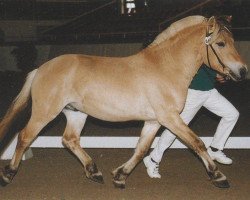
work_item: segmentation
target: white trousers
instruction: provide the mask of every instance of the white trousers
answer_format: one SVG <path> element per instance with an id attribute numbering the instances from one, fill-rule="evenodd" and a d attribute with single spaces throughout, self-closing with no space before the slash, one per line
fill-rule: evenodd
<path id="1" fill-rule="evenodd" d="M 188 89 L 187 99 L 183 110 L 180 116 L 187 125 L 190 122 L 202 106 L 203 106 L 215 114 L 221 117 L 221 119 L 219 123 L 210 146 L 218 149 L 222 151 L 224 147 L 227 140 L 239 117 L 239 113 L 235 107 L 224 97 L 215 89 L 207 91 L 203 91 Z M 150 155 L 152 159 L 156 161 L 156 162 L 160 162 L 162 158 L 164 151 L 173 143 L 176 138 L 176 136 L 168 130 L 166 129 L 162 134 L 156 146 Z"/>

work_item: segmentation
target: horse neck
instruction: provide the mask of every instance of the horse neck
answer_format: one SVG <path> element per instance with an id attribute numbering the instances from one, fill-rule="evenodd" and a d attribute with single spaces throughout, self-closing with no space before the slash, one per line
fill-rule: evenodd
<path id="1" fill-rule="evenodd" d="M 160 72 L 162 73 L 166 72 L 166 76 L 171 76 L 170 71 L 179 72 L 174 75 L 179 83 L 181 80 L 183 85 L 189 86 L 194 76 L 203 62 L 202 59 L 201 49 L 204 48 L 205 50 L 203 39 L 205 35 L 205 26 L 200 25 L 196 28 L 193 27 L 187 30 L 185 34 L 181 33 L 176 34 L 176 36 L 170 39 L 165 41 L 158 45 L 152 46 L 147 49 L 160 66 L 163 70 Z"/>

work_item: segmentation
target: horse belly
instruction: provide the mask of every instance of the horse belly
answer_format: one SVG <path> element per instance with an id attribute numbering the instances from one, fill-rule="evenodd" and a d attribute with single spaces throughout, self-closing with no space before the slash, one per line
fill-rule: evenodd
<path id="1" fill-rule="evenodd" d="M 82 104 L 82 112 L 99 119 L 107 121 L 119 121 L 142 120 L 153 120 L 155 119 L 155 115 L 152 108 L 144 100 L 137 99 L 129 100 L 125 98 L 103 98 L 99 96 L 97 98 L 93 98 L 93 96 L 90 98 L 83 98 L 85 99 Z"/>

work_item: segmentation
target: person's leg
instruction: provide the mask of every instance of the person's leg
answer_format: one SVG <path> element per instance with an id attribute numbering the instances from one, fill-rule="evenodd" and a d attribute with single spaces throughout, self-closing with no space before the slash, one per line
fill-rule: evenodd
<path id="1" fill-rule="evenodd" d="M 161 176 L 159 173 L 159 163 L 160 163 L 165 150 L 170 147 L 176 138 L 176 136 L 168 130 L 166 129 L 161 135 L 156 146 L 150 154 L 150 155 L 144 158 L 144 163 L 147 168 L 148 175 L 152 178 L 161 178 Z M 187 124 L 192 120 L 195 115 L 202 106 L 204 102 L 207 98 L 208 97 L 208 93 L 206 92 L 189 89 L 185 105 L 183 110 L 181 114 L 180 115 L 184 122 Z"/>
<path id="2" fill-rule="evenodd" d="M 145 157 L 143 160 L 144 163 L 147 169 L 147 174 L 148 172 L 149 177 L 154 178 L 161 178 L 161 176 L 159 172 L 159 164 L 162 158 L 164 151 L 172 144 L 176 137 L 176 136 L 169 131 L 170 130 L 165 129 L 158 141 L 157 145 L 156 146 L 150 154 L 150 155 Z"/>
<path id="3" fill-rule="evenodd" d="M 167 129 L 165 129 L 162 133 L 160 137 L 156 146 L 150 154 L 150 156 L 155 162 L 160 163 L 163 155 L 166 149 L 169 148 L 176 138 L 176 136 Z"/>
<path id="4" fill-rule="evenodd" d="M 231 159 L 226 157 L 221 151 L 222 151 L 229 136 L 237 121 L 239 117 L 239 113 L 235 107 L 224 97 L 215 89 L 212 89 L 209 97 L 205 103 L 204 102 L 204 107 L 205 107 L 210 111 L 221 117 L 221 119 L 219 123 L 213 139 L 209 149 L 208 150 L 212 158 L 223 164 L 231 164 L 232 160 Z M 216 154 L 213 155 L 213 154 L 212 150 L 216 151 L 219 150 L 218 153 L 218 158 L 216 158 Z"/>

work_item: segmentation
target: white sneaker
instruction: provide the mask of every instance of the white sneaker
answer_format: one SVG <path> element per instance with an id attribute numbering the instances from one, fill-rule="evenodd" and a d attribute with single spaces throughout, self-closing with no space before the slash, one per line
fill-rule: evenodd
<path id="1" fill-rule="evenodd" d="M 229 165 L 232 164 L 233 160 L 232 162 L 232 159 L 228 158 L 221 150 L 215 151 L 211 151 L 213 150 L 209 147 L 207 150 L 208 153 L 213 160 L 215 160 L 220 163 L 223 164 Z"/>
<path id="2" fill-rule="evenodd" d="M 150 178 L 161 178 L 161 175 L 159 173 L 159 163 L 153 161 L 150 156 L 148 156 L 144 158 L 143 161 L 147 169 L 147 172 Z"/>

